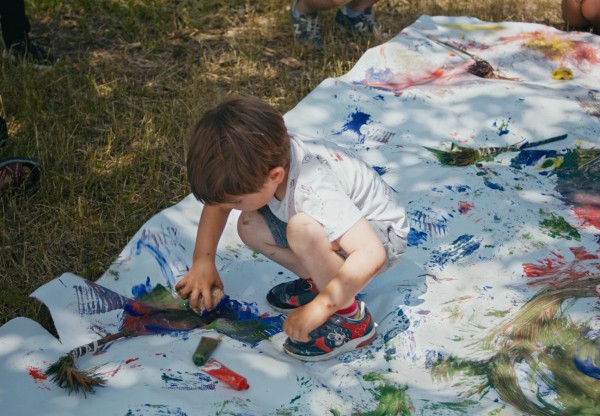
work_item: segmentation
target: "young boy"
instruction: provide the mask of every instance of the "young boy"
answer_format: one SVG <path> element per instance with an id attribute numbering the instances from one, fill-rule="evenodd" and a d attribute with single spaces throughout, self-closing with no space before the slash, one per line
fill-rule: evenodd
<path id="1" fill-rule="evenodd" d="M 368 344 L 375 338 L 376 330 L 368 310 L 354 298 L 375 275 L 395 265 L 405 251 L 408 228 L 404 210 L 395 193 L 372 168 L 345 150 L 327 141 L 305 141 L 289 136 L 281 114 L 262 100 L 241 97 L 226 100 L 204 114 L 194 128 L 189 145 L 187 164 L 192 193 L 205 204 L 200 219 L 191 269 L 176 286 L 177 292 L 195 306 L 202 295 L 208 309 L 212 308 L 211 287 L 224 287 L 215 265 L 216 248 L 231 210 L 240 210 L 238 233 L 244 243 L 296 274 L 300 279 L 275 286 L 267 295 L 267 300 L 274 309 L 289 314 L 282 327 L 288 337 L 282 348 L 291 356 L 306 361 L 325 360 Z"/>

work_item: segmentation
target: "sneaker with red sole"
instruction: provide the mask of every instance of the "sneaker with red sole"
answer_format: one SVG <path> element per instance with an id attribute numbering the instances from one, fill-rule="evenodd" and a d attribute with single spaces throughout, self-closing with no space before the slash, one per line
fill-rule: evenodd
<path id="1" fill-rule="evenodd" d="M 267 294 L 267 301 L 274 310 L 283 313 L 288 313 L 296 308 L 307 304 L 313 300 L 317 295 L 319 293 L 312 279 L 298 279 L 293 281 L 282 283 L 272 288 Z"/>
<path id="2" fill-rule="evenodd" d="M 350 352 L 370 344 L 376 338 L 376 328 L 371 316 L 365 306 L 364 302 L 360 302 L 360 311 L 357 319 L 346 318 L 336 314 L 332 315 L 324 324 L 310 333 L 311 340 L 308 342 L 300 342 L 287 338 L 283 346 L 283 350 L 289 355 L 303 361 L 322 361 L 330 359 L 344 353 Z"/>

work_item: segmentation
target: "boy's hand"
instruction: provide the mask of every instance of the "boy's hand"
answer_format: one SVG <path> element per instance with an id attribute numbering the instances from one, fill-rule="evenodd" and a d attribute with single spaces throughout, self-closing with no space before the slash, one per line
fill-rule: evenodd
<path id="1" fill-rule="evenodd" d="M 283 329 L 288 336 L 295 341 L 306 342 L 310 341 L 309 333 L 323 324 L 334 312 L 324 304 L 316 297 L 314 300 L 307 304 L 297 308 L 290 312 L 283 325 Z"/>
<path id="2" fill-rule="evenodd" d="M 194 310 L 198 312 L 199 304 L 199 298 L 202 297 L 206 309 L 211 310 L 214 306 L 212 296 L 212 288 L 217 287 L 223 290 L 223 284 L 220 278 L 214 263 L 210 262 L 203 264 L 198 264 L 194 263 L 186 275 L 176 284 L 175 289 L 182 299 L 188 299 L 190 307 Z"/>

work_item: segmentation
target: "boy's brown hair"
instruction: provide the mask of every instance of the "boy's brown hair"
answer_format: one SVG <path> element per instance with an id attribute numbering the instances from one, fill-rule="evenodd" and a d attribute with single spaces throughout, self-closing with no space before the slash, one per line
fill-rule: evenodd
<path id="1" fill-rule="evenodd" d="M 250 97 L 234 97 L 225 100 L 204 114 L 194 127 L 189 141 L 187 161 L 188 178 L 191 186 L 191 191 L 198 200 L 206 204 L 217 204 L 227 202 L 229 197 L 244 195 L 259 191 L 264 184 L 270 170 L 279 166 L 288 168 L 290 160 L 290 146 L 288 133 L 282 116 L 278 111 L 264 101 Z"/>

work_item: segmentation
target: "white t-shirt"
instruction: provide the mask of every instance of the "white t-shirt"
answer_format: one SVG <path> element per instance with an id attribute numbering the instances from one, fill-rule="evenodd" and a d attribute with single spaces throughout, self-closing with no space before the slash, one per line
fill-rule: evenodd
<path id="1" fill-rule="evenodd" d="M 334 241 L 345 233 L 362 217 L 368 220 L 388 222 L 399 237 L 406 238 L 409 230 L 405 209 L 400 202 L 396 192 L 385 182 L 375 170 L 349 151 L 334 143 L 322 140 L 304 140 L 291 136 L 291 162 L 286 193 L 282 202 L 273 197 L 268 204 L 273 214 L 286 223 L 298 212 L 303 212 L 322 224 L 330 241 Z"/>

